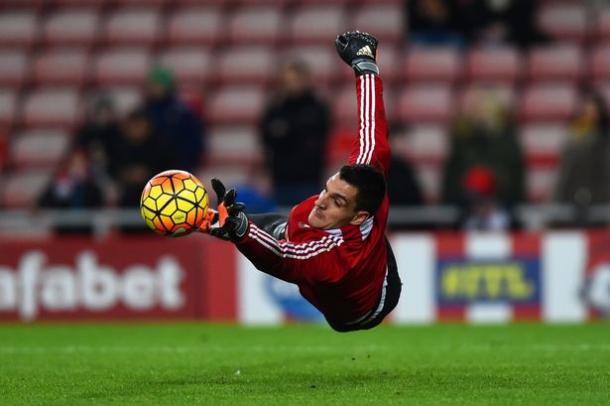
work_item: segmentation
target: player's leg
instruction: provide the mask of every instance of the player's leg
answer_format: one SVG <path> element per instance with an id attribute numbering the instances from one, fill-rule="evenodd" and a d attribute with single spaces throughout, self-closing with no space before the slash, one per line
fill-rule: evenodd
<path id="1" fill-rule="evenodd" d="M 273 213 L 269 213 L 265 214 L 256 214 L 248 215 L 248 217 L 255 225 L 269 234 L 278 240 L 285 239 L 285 233 L 288 217 L 284 215 Z"/>

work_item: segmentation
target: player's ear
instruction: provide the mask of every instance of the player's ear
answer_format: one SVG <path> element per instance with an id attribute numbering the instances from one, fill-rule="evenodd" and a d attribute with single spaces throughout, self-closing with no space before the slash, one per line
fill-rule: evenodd
<path id="1" fill-rule="evenodd" d="M 370 213 L 362 210 L 357 212 L 355 216 L 351 219 L 350 224 L 358 226 L 362 224 L 370 215 Z"/>

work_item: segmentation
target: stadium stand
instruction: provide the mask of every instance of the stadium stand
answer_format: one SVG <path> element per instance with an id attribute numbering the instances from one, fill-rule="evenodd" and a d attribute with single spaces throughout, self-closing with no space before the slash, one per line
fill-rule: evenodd
<path id="1" fill-rule="evenodd" d="M 606 6 L 596 12 L 577 1 L 544 1 L 538 16 L 539 27 L 551 37 L 551 43 L 525 51 L 509 46 L 466 49 L 406 47 L 402 1 L 392 0 L 275 1 L 183 0 L 5 0 L 0 7 L 0 128 L 11 135 L 11 165 L 1 175 L 10 189 L 17 179 L 38 179 L 28 167 L 50 169 L 70 138 L 70 130 L 81 120 L 82 104 L 103 93 L 112 97 L 121 115 L 138 105 L 149 68 L 156 62 L 173 69 L 180 91 L 202 95 L 205 114 L 210 126 L 210 155 L 203 172 L 225 174 L 233 179 L 243 179 L 231 165 L 243 159 L 245 166 L 263 161 L 257 142 L 256 125 L 278 65 L 296 55 L 293 44 L 299 44 L 298 57 L 310 65 L 313 81 L 334 107 L 335 127 L 352 132 L 356 113 L 351 70 L 338 63 L 331 43 L 338 32 L 353 27 L 374 32 L 384 44 L 378 59 L 386 84 L 386 103 L 390 119 L 407 122 L 411 130 L 408 155 L 415 161 L 431 202 L 436 198 L 438 171 L 448 148 L 447 125 L 479 85 L 495 87 L 519 117 L 519 135 L 527 156 L 530 197 L 539 202 L 549 198 L 552 178 L 565 138 L 565 123 L 578 105 L 576 88 L 583 84 L 595 84 L 605 96 L 610 96 L 610 9 Z M 2 197 L 2 202 L 18 206 L 19 201 Z M 24 205 L 34 197 L 23 197 Z M 30 180 L 23 186 L 39 184 Z"/>

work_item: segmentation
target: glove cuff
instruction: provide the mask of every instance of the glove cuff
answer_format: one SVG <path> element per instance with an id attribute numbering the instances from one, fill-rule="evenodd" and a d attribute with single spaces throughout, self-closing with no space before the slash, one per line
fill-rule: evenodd
<path id="1" fill-rule="evenodd" d="M 353 60 L 351 65 L 355 72 L 357 76 L 364 75 L 362 74 L 372 73 L 379 76 L 379 70 L 378 66 L 375 61 L 369 58 L 358 58 Z"/>
<path id="2" fill-rule="evenodd" d="M 239 212 L 237 216 L 237 224 L 233 232 L 236 241 L 237 240 L 238 241 L 244 238 L 245 234 L 246 234 L 248 229 L 249 223 L 248 219 L 244 212 Z"/>

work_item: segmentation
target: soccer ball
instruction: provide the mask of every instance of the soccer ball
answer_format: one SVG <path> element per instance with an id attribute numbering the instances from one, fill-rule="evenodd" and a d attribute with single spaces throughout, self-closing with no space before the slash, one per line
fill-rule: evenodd
<path id="1" fill-rule="evenodd" d="M 187 235 L 198 228 L 205 216 L 208 205 L 208 195 L 202 183 L 193 175 L 185 171 L 177 170 L 168 170 L 158 174 L 148 181 L 142 193 L 140 204 L 141 214 L 149 228 L 158 234 L 175 237 Z"/>

